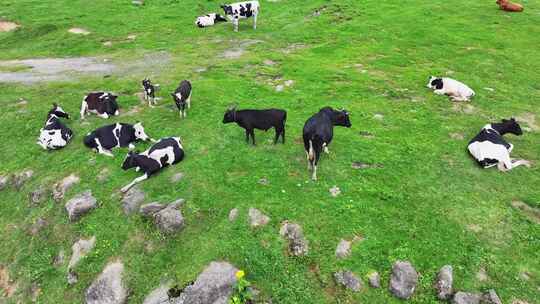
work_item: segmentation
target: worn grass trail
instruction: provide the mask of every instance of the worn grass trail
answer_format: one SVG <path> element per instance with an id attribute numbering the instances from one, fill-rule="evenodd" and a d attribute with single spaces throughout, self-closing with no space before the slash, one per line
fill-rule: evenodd
<path id="1" fill-rule="evenodd" d="M 69 82 L 42 83 L 30 86 L 0 83 L 1 175 L 32 168 L 36 174 L 19 192 L 10 188 L 0 192 L 0 260 L 19 287 L 7 303 L 28 302 L 32 283 L 40 284 L 41 292 L 37 299 L 41 303 L 82 303 L 85 290 L 107 262 L 120 257 L 125 262 L 131 303 L 138 303 L 165 278 L 181 283 L 191 281 L 212 260 L 226 259 L 247 272 L 247 278 L 275 303 L 398 303 L 386 289 L 392 263 L 398 259 L 410 260 L 421 274 L 420 284 L 410 303 L 437 303 L 431 284 L 441 266 L 453 264 L 456 290 L 478 291 L 494 288 L 506 304 L 517 298 L 538 304 L 540 280 L 540 226 L 509 205 L 512 200 L 520 200 L 540 208 L 539 133 L 534 131 L 507 138 L 515 145 L 514 155 L 535 161 L 533 169 L 520 168 L 505 174 L 490 170 L 480 170 L 466 153 L 466 143 L 490 120 L 527 115 L 540 120 L 537 102 L 540 98 L 540 1 L 528 1 L 523 14 L 505 14 L 490 2 L 451 0 L 443 3 L 419 1 L 299 1 L 261 2 L 262 11 L 256 32 L 250 29 L 250 22 L 241 22 L 240 33 L 233 33 L 229 23 L 202 30 L 192 25 L 196 15 L 219 10 L 218 1 L 149 0 L 144 7 L 135 7 L 124 1 L 59 1 L 3 0 L 0 16 L 22 25 L 16 32 L 0 33 L 0 60 L 90 56 L 130 61 L 161 51 L 172 55 L 169 67 L 136 71 L 132 74 L 76 78 Z M 187 226 L 178 236 L 166 238 L 138 215 L 127 217 L 121 211 L 118 189 L 139 175 L 119 169 L 127 149 L 116 149 L 114 159 L 97 155 L 82 146 L 82 138 L 88 131 L 115 121 L 143 122 L 150 137 L 182 136 L 187 159 L 142 183 L 147 202 L 170 202 L 180 197 L 188 200 L 184 208 Z M 310 182 L 301 141 L 302 123 L 322 106 L 346 107 L 351 113 L 352 129 L 336 128 L 330 155 L 324 155 L 319 168 L 319 182 Z M 242 129 L 221 123 L 225 109 L 234 102 L 242 108 L 280 107 L 288 111 L 286 145 L 272 145 L 273 132 L 256 132 L 257 147 L 246 146 Z M 81 182 L 68 192 L 67 197 L 91 188 L 101 205 L 76 224 L 69 223 L 62 204 L 49 200 L 38 207 L 29 207 L 28 194 L 40 185 L 50 185 L 73 172 L 81 177 Z M 62 151 L 44 152 L 34 143 L 52 102 L 57 102 L 74 117 L 68 124 L 76 134 L 72 143 Z M 106 121 L 92 115 L 83 125 L 78 118 L 81 98 L 92 89 L 119 92 L 122 116 Z M 54 268 L 50 260 L 63 248 L 69 256 L 74 240 L 96 235 L 96 249 L 77 266 L 79 282 L 70 288 L 65 281 L 66 267 Z M 470 107 L 456 105 L 424 88 L 431 74 L 454 77 L 478 92 Z M 285 242 L 278 236 L 279 225 L 284 219 L 300 223 L 311 246 L 306 258 L 292 258 L 285 255 Z M 375 270 L 382 274 L 383 288 L 350 293 L 335 285 L 332 274 L 344 267 L 363 277 Z M 192 107 L 186 120 L 180 120 L 169 94 L 183 78 L 193 81 Z M 133 95 L 140 91 L 140 80 L 147 75 L 161 85 L 159 106 L 151 110 Z M 352 239 L 356 234 L 366 239 L 354 246 L 350 258 L 338 261 L 333 254 L 340 238 Z M 256 230 L 249 229 L 246 217 L 249 207 L 256 207 L 271 217 L 271 224 Z M 30 236 L 27 229 L 41 216 L 50 223 L 38 236 Z M 350 164 L 356 161 L 383 164 L 381 168 L 354 171 Z M 91 35 L 79 36 L 66 33 L 71 26 L 88 29 Z M 227 218 L 230 208 L 240 208 L 239 220 L 231 224 Z M 278 93 L 274 87 L 291 78 L 295 84 Z M 96 176 L 106 167 L 111 174 L 105 183 L 97 181 Z M 224 51 L 242 49 L 240 58 L 224 58 Z M 186 175 L 180 183 L 172 184 L 169 178 L 179 171 Z M 335 185 L 341 188 L 341 195 L 333 199 L 327 190 Z M 475 276 L 483 267 L 490 279 L 480 282 Z M 363 130 L 375 135 L 371 139 L 360 135 Z M 267 178 L 270 185 L 258 184 L 260 178 Z M 316 9 L 322 9 L 319 17 L 311 16 Z M 28 101 L 26 105 L 17 104 L 20 97 Z M 137 36 L 133 41 L 125 38 L 133 33 Z M 142 143 L 137 146 L 141 151 L 149 145 Z"/>

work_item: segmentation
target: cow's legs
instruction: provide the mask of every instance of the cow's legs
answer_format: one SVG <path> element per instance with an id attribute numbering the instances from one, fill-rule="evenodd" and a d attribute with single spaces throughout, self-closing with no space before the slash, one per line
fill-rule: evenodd
<path id="1" fill-rule="evenodd" d="M 522 165 L 527 167 L 528 168 L 532 167 L 531 166 L 531 162 L 523 159 L 520 160 L 512 160 L 512 168 L 514 168 Z"/>
<path id="2" fill-rule="evenodd" d="M 252 144 L 255 145 L 256 145 L 255 140 L 254 129 L 251 129 L 250 132 L 250 134 L 252 138 Z"/>
<path id="3" fill-rule="evenodd" d="M 81 119 L 84 119 L 84 115 L 85 115 L 87 109 L 87 105 L 86 101 L 83 100 L 81 105 L 80 116 L 81 114 Z"/>
<path id="4" fill-rule="evenodd" d="M 256 29 L 257 27 L 257 14 L 254 14 L 253 17 L 253 29 Z"/>
<path id="5" fill-rule="evenodd" d="M 109 117 L 108 113 L 104 113 L 102 114 L 98 114 L 99 116 L 105 119 L 109 118 Z"/>
<path id="6" fill-rule="evenodd" d="M 274 144 L 277 144 L 277 142 L 279 138 L 279 137 L 282 133 L 283 131 L 280 127 L 276 127 L 275 130 L 275 135 Z"/>
<path id="7" fill-rule="evenodd" d="M 130 183 L 121 189 L 121 192 L 124 193 L 126 192 L 132 187 L 136 184 L 139 183 L 148 178 L 148 176 L 145 172 L 145 174 L 137 178 L 136 178 Z"/>
<path id="8" fill-rule="evenodd" d="M 282 142 L 284 145 L 285 141 L 285 128 L 284 126 L 281 133 L 282 138 Z"/>
<path id="9" fill-rule="evenodd" d="M 511 153 L 514 147 L 514 145 L 512 144 L 508 144 L 511 146 L 507 149 L 509 154 L 510 153 Z"/>
<path id="10" fill-rule="evenodd" d="M 191 106 L 191 91 L 186 101 L 187 103 L 187 107 L 190 108 Z"/>
<path id="11" fill-rule="evenodd" d="M 525 166 L 530 169 L 531 165 L 530 161 L 524 160 L 523 159 L 519 160 L 515 160 L 508 158 L 508 159 L 504 161 L 500 161 L 497 166 L 500 171 L 505 172 L 509 171 L 519 166 Z"/>
<path id="12" fill-rule="evenodd" d="M 234 30 L 236 32 L 238 32 L 239 22 L 239 16 L 234 16 L 233 20 Z"/>
<path id="13" fill-rule="evenodd" d="M 323 143 L 324 152 L 327 154 L 329 154 L 329 150 L 327 144 L 328 143 Z"/>
<path id="14" fill-rule="evenodd" d="M 248 129 L 245 129 L 246 143 L 249 143 L 249 134 L 250 134 Z"/>
<path id="15" fill-rule="evenodd" d="M 110 157 L 113 157 L 113 154 L 108 150 L 103 148 L 98 138 L 95 138 L 96 146 L 96 148 L 99 154 L 103 154 Z"/>

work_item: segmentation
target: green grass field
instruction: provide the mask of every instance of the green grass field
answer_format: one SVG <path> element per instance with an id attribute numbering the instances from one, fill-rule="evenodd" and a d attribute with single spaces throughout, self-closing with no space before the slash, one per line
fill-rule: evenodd
<path id="1" fill-rule="evenodd" d="M 251 21 L 242 21 L 237 34 L 228 23 L 201 30 L 193 25 L 196 16 L 219 10 L 220 1 L 170 0 L 147 0 L 144 6 L 132 6 L 131 1 L 35 0 L 2 0 L 0 17 L 21 25 L 17 30 L 0 34 L 0 60 L 92 56 L 130 62 L 161 51 L 171 57 L 166 66 L 101 77 L 85 76 L 68 81 L 28 84 L 0 83 L 1 175 L 32 169 L 36 174 L 19 192 L 10 187 L 0 192 L 0 262 L 18 288 L 9 299 L 0 293 L 0 303 L 30 303 L 32 285 L 39 287 L 38 303 L 82 303 L 86 289 L 109 261 L 120 258 L 126 266 L 125 279 L 130 290 L 129 303 L 141 303 L 145 296 L 165 278 L 182 284 L 194 279 L 211 260 L 226 260 L 246 271 L 247 277 L 272 303 L 400 303 L 387 289 L 392 262 L 409 259 L 420 274 L 419 285 L 410 303 L 438 303 L 432 284 L 441 265 L 453 265 L 455 290 L 484 291 L 493 287 L 506 304 L 518 299 L 540 304 L 540 224 L 510 205 L 515 199 L 540 208 L 540 132 L 531 128 L 540 121 L 540 1 L 527 0 L 525 13 L 509 14 L 499 10 L 493 1 L 384 1 L 262 0 L 257 31 L 251 28 Z M 94 153 L 82 145 L 82 137 L 94 128 L 118 121 L 130 123 L 142 121 L 150 137 L 182 136 L 187 159 L 140 184 L 148 203 L 156 201 L 167 203 L 185 197 L 186 228 L 173 238 L 160 234 L 152 223 L 136 215 L 124 216 L 117 191 L 140 173 L 120 170 L 127 149 L 116 149 L 114 159 Z M 523 137 L 506 136 L 516 146 L 512 155 L 535 162 L 531 169 L 520 167 L 508 173 L 480 169 L 467 153 L 466 144 L 487 122 L 513 117 L 529 117 Z M 344 107 L 351 112 L 352 129 L 336 128 L 330 154 L 321 159 L 318 182 L 310 181 L 301 138 L 304 121 L 323 106 Z M 282 108 L 288 111 L 286 144 L 272 145 L 273 132 L 256 131 L 257 147 L 245 145 L 243 129 L 221 123 L 225 109 L 234 102 L 241 108 Z M 41 185 L 47 186 L 74 172 L 82 181 L 67 192 L 66 199 L 90 188 L 101 205 L 75 224 L 69 223 L 63 204 L 50 199 L 36 207 L 30 206 L 27 195 Z M 66 123 L 76 132 L 72 143 L 61 151 L 45 152 L 35 142 L 52 102 L 58 102 L 73 118 Z M 93 115 L 82 125 L 78 114 L 83 96 L 94 89 L 118 92 L 122 115 L 106 121 Z M 469 106 L 452 104 L 447 98 L 435 95 L 424 86 L 430 75 L 448 76 L 464 82 L 478 93 Z M 73 241 L 95 235 L 96 247 L 77 267 L 80 282 L 70 287 L 66 282 L 66 265 L 55 269 L 51 260 L 63 248 L 69 258 Z M 310 244 L 310 253 L 301 259 L 286 255 L 286 243 L 278 234 L 281 221 L 299 222 Z M 180 120 L 169 94 L 183 78 L 193 83 L 192 107 L 186 120 Z M 136 95 L 143 77 L 148 75 L 161 86 L 159 106 L 152 109 L 141 103 Z M 334 283 L 333 272 L 348 268 L 363 278 L 366 287 L 359 293 L 348 292 Z M 353 246 L 351 257 L 338 261 L 333 254 L 340 239 L 359 235 L 365 239 Z M 256 207 L 271 217 L 269 225 L 253 230 L 247 223 L 247 209 Z M 381 273 L 383 289 L 370 289 L 365 278 L 372 270 Z M 40 216 L 50 223 L 39 235 L 31 236 L 27 231 Z M 350 168 L 354 161 L 379 164 L 383 166 L 364 170 Z M 244 53 L 238 58 L 223 58 L 224 51 L 243 47 Z M 91 32 L 88 36 L 68 34 L 70 27 L 81 27 Z M 232 223 L 227 219 L 230 209 L 240 208 L 239 220 Z M 111 174 L 105 183 L 98 182 L 96 177 L 105 167 Z M 275 85 L 294 79 L 294 84 L 277 93 Z M 180 183 L 170 183 L 171 176 L 181 171 L 186 175 Z M 334 199 L 328 189 L 337 185 L 343 193 Z M 483 268 L 489 279 L 478 281 L 477 274 Z M 0 68 L 0 72 L 16 72 L 24 68 Z M 150 145 L 142 142 L 136 146 L 142 151 Z M 268 185 L 258 184 L 261 177 L 270 181 Z M 360 136 L 361 132 L 371 132 L 373 137 Z M 17 104 L 21 97 L 29 103 Z M 320 8 L 321 16 L 312 16 Z"/>

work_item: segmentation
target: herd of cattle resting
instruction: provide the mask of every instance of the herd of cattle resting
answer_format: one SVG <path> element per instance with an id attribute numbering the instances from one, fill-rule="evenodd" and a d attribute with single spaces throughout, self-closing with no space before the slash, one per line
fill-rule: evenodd
<path id="1" fill-rule="evenodd" d="M 98 128 L 84 137 L 84 145 L 106 156 L 113 156 L 110 150 L 116 147 L 129 147 L 130 151 L 122 165 L 122 169 L 127 170 L 131 168 L 145 173 L 120 190 L 127 192 L 133 185 L 146 179 L 168 165 L 176 164 L 184 158 L 184 150 L 179 137 L 171 137 L 154 140 L 145 133 L 142 123 L 131 124 L 117 123 Z M 482 168 L 497 166 L 500 171 L 507 171 L 521 165 L 530 166 L 530 162 L 525 160 L 516 160 L 509 158 L 513 148 L 502 136 L 508 133 L 521 136 L 522 131 L 517 121 L 513 118 L 497 123 L 486 124 L 481 130 L 468 144 L 468 151 Z M 322 152 L 328 153 L 328 148 L 333 138 L 333 126 L 352 127 L 347 110 L 336 110 L 330 107 L 324 107 L 306 121 L 303 130 L 303 141 L 309 168 L 312 172 L 312 179 L 317 180 L 317 166 Z M 244 129 L 248 144 L 251 136 L 252 145 L 255 145 L 254 129 L 265 130 L 275 128 L 275 145 L 281 135 L 282 143 L 285 143 L 285 127 L 287 115 L 286 110 L 276 109 L 252 110 L 239 110 L 232 108 L 226 111 L 223 120 L 224 124 L 234 122 Z M 57 104 L 53 104 L 53 108 L 49 111 L 45 125 L 40 132 L 38 144 L 46 150 L 55 150 L 66 146 L 73 137 L 73 132 L 61 122 L 61 118 L 69 119 L 69 115 Z M 84 97 L 81 106 L 81 119 L 85 119 L 85 114 L 94 113 L 103 118 L 119 115 L 118 96 L 107 92 L 93 92 Z M 430 76 L 427 86 L 436 94 L 448 96 L 452 101 L 469 101 L 476 93 L 466 85 L 454 79 Z M 255 29 L 259 6 L 257 0 L 221 6 L 227 17 L 233 21 L 235 30 L 238 30 L 238 20 L 253 17 Z M 180 113 L 180 118 L 185 118 L 191 105 L 192 84 L 185 79 L 171 95 Z M 146 77 L 142 82 L 144 97 L 150 107 L 156 104 L 155 95 L 158 86 L 152 84 Z M 204 27 L 212 25 L 217 21 L 227 21 L 221 15 L 213 13 L 196 19 L 197 26 Z M 135 142 L 141 140 L 154 142 L 151 148 L 141 153 L 133 152 Z"/>

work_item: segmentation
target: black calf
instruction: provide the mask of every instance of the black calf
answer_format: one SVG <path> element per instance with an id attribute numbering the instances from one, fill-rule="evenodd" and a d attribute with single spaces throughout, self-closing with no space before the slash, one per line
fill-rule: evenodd
<path id="1" fill-rule="evenodd" d="M 255 140 L 254 129 L 258 129 L 266 131 L 271 128 L 275 128 L 275 135 L 274 144 L 277 143 L 280 135 L 282 138 L 282 142 L 285 143 L 285 133 L 286 111 L 278 109 L 256 110 L 237 110 L 235 108 L 227 110 L 224 116 L 223 124 L 235 122 L 241 127 L 245 129 L 246 137 L 246 142 L 249 142 L 249 137 L 251 136 L 253 145 L 255 145 Z"/>

